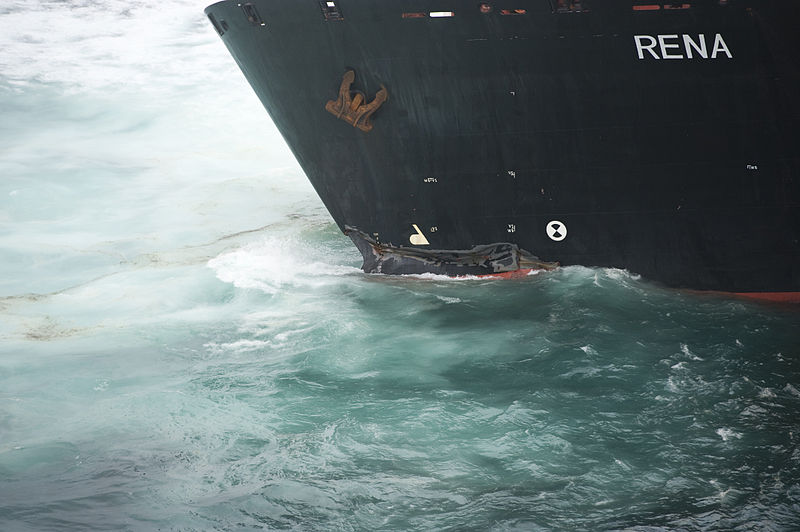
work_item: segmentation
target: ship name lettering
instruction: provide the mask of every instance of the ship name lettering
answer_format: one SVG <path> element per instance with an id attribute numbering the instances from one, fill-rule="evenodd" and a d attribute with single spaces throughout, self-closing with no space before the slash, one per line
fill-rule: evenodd
<path id="1" fill-rule="evenodd" d="M 717 33 L 714 37 L 710 52 L 707 44 L 711 39 L 706 40 L 706 34 L 699 34 L 695 37 L 689 34 L 641 35 L 634 35 L 634 38 L 638 59 L 643 60 L 647 58 L 660 59 L 716 59 L 723 56 L 732 59 L 732 54 L 727 44 L 721 34 Z"/>

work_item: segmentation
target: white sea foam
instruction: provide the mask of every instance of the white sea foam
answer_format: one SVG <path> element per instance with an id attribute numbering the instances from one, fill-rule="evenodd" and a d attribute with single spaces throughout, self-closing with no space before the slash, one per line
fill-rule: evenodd
<path id="1" fill-rule="evenodd" d="M 696 361 L 702 361 L 703 359 L 692 352 L 687 344 L 681 342 L 680 346 L 681 352 L 691 360 Z"/>
<path id="2" fill-rule="evenodd" d="M 621 468 L 626 471 L 630 471 L 633 469 L 630 465 L 619 459 L 615 458 L 614 463 Z"/>
<path id="3" fill-rule="evenodd" d="M 631 280 L 637 281 L 641 279 L 641 275 L 633 273 L 625 269 L 613 268 L 604 268 L 603 270 L 606 276 L 611 279 L 616 280 L 630 279 Z"/>
<path id="4" fill-rule="evenodd" d="M 768 414 L 768 410 L 760 406 L 756 405 L 749 405 L 740 413 L 740 417 L 758 419 L 763 417 Z"/>
<path id="5" fill-rule="evenodd" d="M 220 280 L 233 284 L 239 288 L 255 288 L 274 295 L 286 285 L 299 285 L 318 286 L 326 283 L 325 278 L 362 274 L 361 270 L 355 267 L 316 261 L 311 258 L 317 251 L 309 249 L 308 245 L 291 238 L 269 237 L 259 242 L 249 244 L 240 249 L 222 254 L 209 261 L 208 266 L 213 269 Z"/>
<path id="6" fill-rule="evenodd" d="M 791 384 L 787 383 L 785 387 L 784 386 L 784 390 L 791 394 L 795 396 L 800 397 L 800 391 L 795 387 Z"/>
<path id="7" fill-rule="evenodd" d="M 581 346 L 580 349 L 581 350 L 588 355 L 592 355 L 593 356 L 598 354 L 598 352 L 590 345 L 584 345 L 586 346 Z"/>
<path id="8" fill-rule="evenodd" d="M 429 273 L 415 274 L 404 274 L 399 277 L 433 281 L 452 282 L 494 281 L 505 280 L 501 277 L 496 277 L 491 274 L 483 275 L 465 275 L 451 276 L 443 274 L 437 274 L 427 272 Z M 539 275 L 548 271 L 548 270 L 533 269 L 525 274 L 526 277 Z"/>
<path id="9" fill-rule="evenodd" d="M 202 4 L 189 0 L 177 0 L 167 3 L 150 0 L 105 0 L 101 2 L 25 2 L 10 0 L 14 5 L 0 16 L 0 45 L 3 51 L 0 61 L 0 71 L 18 86 L 24 86 L 31 81 L 63 84 L 76 90 L 98 89 L 102 87 L 135 88 L 150 92 L 163 93 L 196 80 L 211 81 L 221 70 L 230 71 L 230 62 L 213 29 L 203 15 Z"/>
<path id="10" fill-rule="evenodd" d="M 760 390 L 758 394 L 759 399 L 760 398 L 764 398 L 769 399 L 776 398 L 777 396 L 771 388 L 766 387 L 761 389 Z"/>
<path id="11" fill-rule="evenodd" d="M 722 440 L 726 442 L 732 439 L 742 439 L 742 434 L 731 429 L 723 427 L 716 430 L 716 434 L 720 436 Z"/>
<path id="12" fill-rule="evenodd" d="M 204 347 L 215 353 L 222 354 L 226 354 L 231 352 L 240 353 L 246 353 L 252 351 L 257 351 L 265 349 L 271 345 L 270 341 L 265 341 L 249 339 L 243 339 L 232 342 L 218 344 L 213 342 L 205 344 Z"/>
<path id="13" fill-rule="evenodd" d="M 723 501 L 728 494 L 732 491 L 732 488 L 726 488 L 728 489 L 723 488 L 721 484 L 716 480 L 712 480 L 708 482 L 713 486 L 718 490 L 719 490 L 716 497 L 718 500 Z"/>
<path id="14" fill-rule="evenodd" d="M 433 281 L 450 282 L 481 281 L 485 281 L 490 278 L 473 275 L 450 276 L 442 274 L 426 273 L 420 274 L 405 274 L 399 277 Z M 377 276 L 382 274 L 373 274 Z"/>

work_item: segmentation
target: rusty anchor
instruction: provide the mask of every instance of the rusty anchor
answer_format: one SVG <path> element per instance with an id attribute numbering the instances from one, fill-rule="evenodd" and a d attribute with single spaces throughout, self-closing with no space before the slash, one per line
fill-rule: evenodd
<path id="1" fill-rule="evenodd" d="M 388 98 L 388 92 L 383 84 L 371 102 L 365 104 L 363 93 L 351 91 L 351 86 L 355 79 L 355 73 L 352 69 L 344 73 L 337 101 L 330 100 L 326 103 L 325 107 L 328 112 L 365 132 L 369 132 L 373 127 L 370 117 Z"/>

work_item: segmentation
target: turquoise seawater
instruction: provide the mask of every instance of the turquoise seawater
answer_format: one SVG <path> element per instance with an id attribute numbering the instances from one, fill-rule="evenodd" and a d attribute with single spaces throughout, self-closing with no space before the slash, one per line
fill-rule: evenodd
<path id="1" fill-rule="evenodd" d="M 800 529 L 800 309 L 665 290 L 626 271 L 572 267 L 512 280 L 365 276 L 356 250 L 334 224 L 202 12 L 204 4 L 188 1 L 4 1 L 0 12 L 0 530 L 23 530 L 796 530 Z"/>

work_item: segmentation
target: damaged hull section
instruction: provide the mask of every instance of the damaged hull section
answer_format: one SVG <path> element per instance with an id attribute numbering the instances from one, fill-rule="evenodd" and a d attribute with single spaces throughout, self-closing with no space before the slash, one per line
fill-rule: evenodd
<path id="1" fill-rule="evenodd" d="M 537 257 L 512 243 L 496 243 L 476 246 L 467 250 L 434 250 L 393 246 L 381 244 L 357 229 L 347 227 L 344 232 L 349 236 L 361 253 L 364 260 L 361 268 L 368 273 L 401 274 L 416 274 L 429 273 L 452 276 L 505 274 L 511 272 L 538 270 L 551 270 L 558 267 L 558 263 L 542 261 Z"/>

